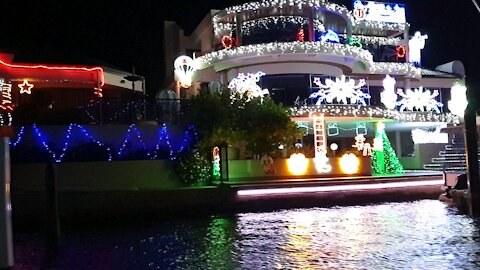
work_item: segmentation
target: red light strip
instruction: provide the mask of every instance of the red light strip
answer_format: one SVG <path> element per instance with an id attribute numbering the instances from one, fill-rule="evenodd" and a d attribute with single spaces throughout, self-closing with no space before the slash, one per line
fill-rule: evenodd
<path id="1" fill-rule="evenodd" d="M 270 195 L 277 195 L 299 193 L 325 192 L 336 191 L 353 191 L 381 189 L 408 187 L 429 186 L 444 185 L 444 180 L 432 180 L 430 181 L 417 181 L 399 182 L 389 183 L 367 184 L 340 185 L 334 186 L 301 187 L 282 188 L 262 189 L 240 190 L 237 191 L 237 195 L 242 196 Z"/>
<path id="2" fill-rule="evenodd" d="M 101 74 L 101 85 L 99 86 L 103 86 L 105 82 L 104 77 L 104 72 L 103 68 L 99 67 L 88 68 L 84 67 L 78 67 L 58 66 L 34 65 L 26 65 L 10 64 L 0 59 L 0 64 L 1 64 L 7 67 L 14 68 L 19 68 L 38 69 L 59 70 L 80 71 L 88 71 L 86 72 L 99 71 Z"/>

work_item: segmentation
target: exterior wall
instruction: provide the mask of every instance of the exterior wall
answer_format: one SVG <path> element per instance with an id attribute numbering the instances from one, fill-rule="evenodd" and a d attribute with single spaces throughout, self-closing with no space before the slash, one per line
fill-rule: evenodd
<path id="1" fill-rule="evenodd" d="M 105 162 L 81 162 L 63 163 L 55 164 L 57 171 L 57 184 L 59 190 L 68 191 L 112 191 L 129 190 L 162 189 L 174 188 L 181 186 L 179 181 L 172 168 L 172 162 L 164 160 L 156 160 L 154 161 L 127 161 Z M 12 192 L 31 191 L 40 191 L 45 189 L 45 172 L 46 164 L 38 163 L 33 164 L 13 164 L 11 168 Z"/>
<path id="2" fill-rule="evenodd" d="M 164 45 L 165 73 L 164 77 L 165 79 L 165 83 L 168 84 L 174 80 L 174 69 L 173 65 L 174 61 L 181 53 L 185 52 L 184 32 L 175 22 L 165 21 L 164 28 Z"/>
<path id="3" fill-rule="evenodd" d="M 401 163 L 405 169 L 411 169 L 422 170 L 424 169 L 423 165 L 432 162 L 432 158 L 438 157 L 439 151 L 443 150 L 446 144 L 414 144 L 414 155 L 411 157 L 398 157 Z"/>
<path id="4" fill-rule="evenodd" d="M 107 70 L 104 71 L 105 83 L 107 84 L 127 89 L 132 90 L 132 82 L 125 79 L 124 77 L 132 74 L 124 73 L 123 74 L 111 72 Z M 135 91 L 142 92 L 144 91 L 144 85 L 143 81 L 138 81 L 136 82 L 135 83 Z"/>

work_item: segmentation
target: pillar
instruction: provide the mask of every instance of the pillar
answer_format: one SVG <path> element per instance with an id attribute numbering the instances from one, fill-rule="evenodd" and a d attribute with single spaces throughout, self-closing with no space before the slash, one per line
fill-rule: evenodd
<path id="1" fill-rule="evenodd" d="M 12 267 L 14 263 L 13 256 L 13 241 L 11 219 L 12 210 L 11 206 L 10 189 L 10 167 L 9 144 L 9 137 L 1 137 L 0 140 L 0 179 L 1 183 L 0 200 L 1 205 L 0 206 L 0 269 Z"/>
<path id="2" fill-rule="evenodd" d="M 478 138 L 476 122 L 476 106 L 472 92 L 469 88 L 467 91 L 467 98 L 469 103 L 465 112 L 464 123 L 465 140 L 467 161 L 467 175 L 469 190 L 469 196 L 467 199 L 469 203 L 470 214 L 474 216 L 480 216 L 480 181 L 479 174 L 478 151 Z"/>
<path id="3" fill-rule="evenodd" d="M 236 26 L 236 45 L 238 46 L 242 46 L 242 21 L 240 15 L 241 14 L 237 14 L 235 18 Z"/>
<path id="4" fill-rule="evenodd" d="M 314 11 L 313 7 L 311 7 L 308 16 L 308 34 L 309 32 L 308 40 L 311 42 L 315 41 L 314 26 Z"/>

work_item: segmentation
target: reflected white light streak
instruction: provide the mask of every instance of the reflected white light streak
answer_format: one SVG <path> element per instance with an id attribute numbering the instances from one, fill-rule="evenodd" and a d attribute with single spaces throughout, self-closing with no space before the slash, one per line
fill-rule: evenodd
<path id="1" fill-rule="evenodd" d="M 327 192 L 333 191 L 364 190 L 384 189 L 395 188 L 407 187 L 428 186 L 444 185 L 444 180 L 432 180 L 428 181 L 410 181 L 389 183 L 367 184 L 342 185 L 330 186 L 304 187 L 279 188 L 265 189 L 238 190 L 236 195 L 243 196 L 268 195 L 275 195 L 297 193 Z"/>

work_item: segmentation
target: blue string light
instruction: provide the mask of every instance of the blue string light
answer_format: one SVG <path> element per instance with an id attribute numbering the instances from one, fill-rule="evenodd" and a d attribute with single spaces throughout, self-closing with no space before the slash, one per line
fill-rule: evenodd
<path id="1" fill-rule="evenodd" d="M 178 150 L 175 151 L 170 141 L 170 136 L 166 124 L 163 124 L 157 133 L 157 141 L 152 151 L 149 150 L 140 130 L 133 124 L 128 127 L 126 135 L 121 146 L 117 152 L 117 160 L 125 153 L 127 145 L 132 139 L 132 134 L 135 134 L 136 140 L 139 143 L 149 159 L 153 160 L 157 159 L 162 143 L 166 143 L 169 153 L 169 160 L 176 160 L 176 155 L 182 151 L 192 143 L 192 136 L 196 141 L 198 136 L 193 126 L 188 127 L 187 131 L 184 132 L 183 142 Z M 58 163 L 62 162 L 66 155 L 73 139 L 74 131 L 78 129 L 80 131 L 80 135 L 85 138 L 101 147 L 106 147 L 108 155 L 108 161 L 113 161 L 112 149 L 106 146 L 106 144 L 92 136 L 84 127 L 78 124 L 72 124 L 68 125 L 63 142 L 61 151 L 58 153 L 54 151 L 55 147 L 48 144 L 46 135 L 35 125 L 32 125 L 32 129 L 39 143 L 51 157 L 54 162 Z M 10 143 L 13 148 L 17 146 L 24 141 L 26 127 L 22 126 L 15 141 Z"/>
<path id="2" fill-rule="evenodd" d="M 23 125 L 18 133 L 16 140 L 14 142 L 10 141 L 10 143 L 9 143 L 11 147 L 16 147 L 22 140 L 24 136 L 25 132 L 25 128 Z"/>

